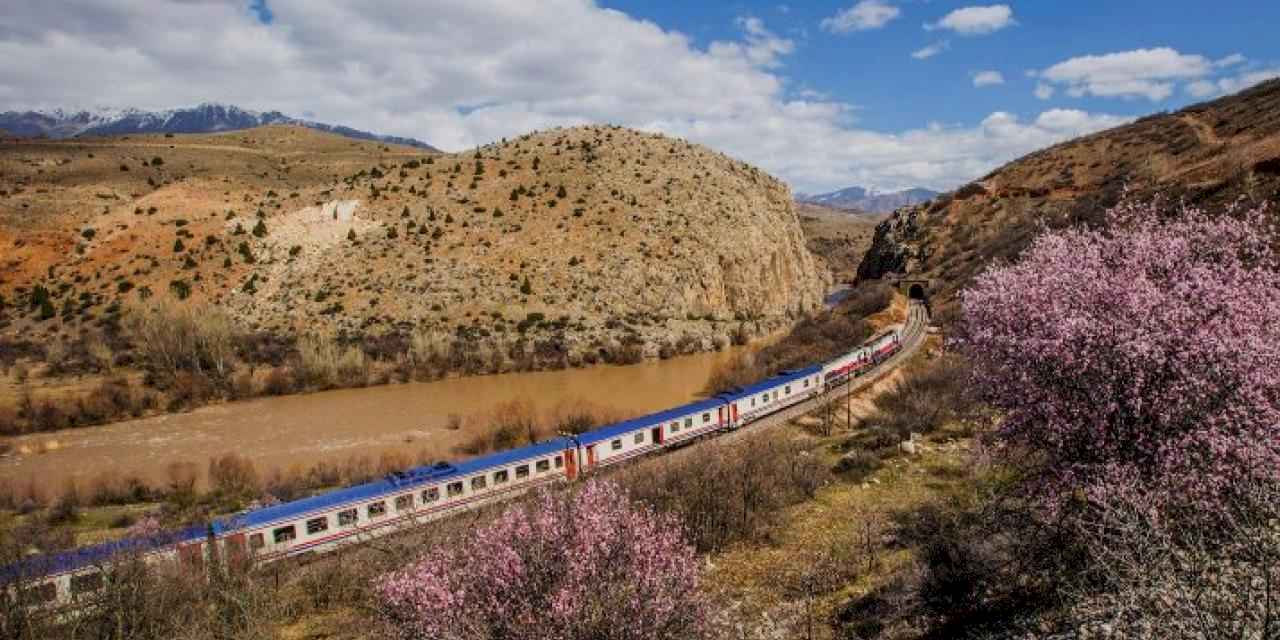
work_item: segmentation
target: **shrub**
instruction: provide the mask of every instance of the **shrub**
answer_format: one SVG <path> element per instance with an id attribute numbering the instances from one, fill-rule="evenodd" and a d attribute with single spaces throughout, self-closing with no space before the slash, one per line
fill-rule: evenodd
<path id="1" fill-rule="evenodd" d="M 1275 477 L 1280 470 L 1280 356 L 1272 346 L 1280 344 L 1280 263 L 1273 248 L 1265 207 L 1248 211 L 1234 206 L 1215 219 L 1195 208 L 1174 209 L 1157 203 L 1122 203 L 1109 212 L 1111 231 L 1072 229 L 1047 234 L 1034 241 L 1021 263 L 986 271 L 962 297 L 963 314 L 958 343 L 974 362 L 974 386 L 985 399 L 1008 413 L 997 437 L 1007 460 L 1038 462 L 1028 466 L 1034 490 L 1052 506 L 1077 495 L 1104 502 L 1111 487 L 1138 481 L 1156 494 L 1151 499 L 1195 506 L 1198 513 L 1212 516 L 1224 494 Z"/>
<path id="2" fill-rule="evenodd" d="M 452 545 L 433 548 L 423 560 L 380 578 L 375 586 L 380 616 L 392 637 L 408 639 L 433 638 L 639 638 L 670 639 L 696 638 L 704 633 L 709 607 L 698 590 L 698 563 L 692 548 L 682 539 L 680 523 L 634 501 L 616 484 L 595 480 L 573 495 L 544 493 L 533 505 L 513 507 Z"/>
<path id="3" fill-rule="evenodd" d="M 210 460 L 208 471 L 208 478 L 211 489 L 225 496 L 248 499 L 257 495 L 261 491 L 258 476 L 253 464 L 250 460 L 234 453 L 228 453 Z"/>
<path id="4" fill-rule="evenodd" d="M 700 552 L 716 551 L 736 542 L 755 538 L 768 529 L 786 506 L 812 498 L 829 476 L 824 464 L 805 450 L 803 445 L 783 435 L 765 432 L 736 442 L 708 442 L 684 455 L 662 457 L 623 472 L 620 479 L 636 498 L 654 506 L 661 511 L 676 514 L 686 525 L 690 539 Z"/>
<path id="5" fill-rule="evenodd" d="M 1224 516 L 1212 528 L 1186 527 L 1180 519 L 1164 517 L 1160 504 L 1138 485 L 1116 489 L 1107 504 L 1090 514 L 1088 520 L 1076 529 L 1093 571 L 1072 582 L 1071 627 L 1100 632 L 1105 626 L 1121 637 L 1202 638 L 1225 637 L 1274 638 L 1280 606 L 1280 551 L 1280 486 L 1268 483 L 1247 486 L 1228 497 L 1219 510 Z"/>
<path id="6" fill-rule="evenodd" d="M 235 351 L 235 329 L 229 317 L 221 310 L 185 305 L 132 306 L 125 314 L 125 325 L 150 372 L 169 380 L 181 371 L 211 377 L 218 381 L 225 380 L 233 366 Z"/>

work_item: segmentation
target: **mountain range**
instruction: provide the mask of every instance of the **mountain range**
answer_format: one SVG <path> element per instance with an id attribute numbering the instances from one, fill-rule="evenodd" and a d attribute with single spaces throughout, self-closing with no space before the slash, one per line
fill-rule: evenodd
<path id="1" fill-rule="evenodd" d="M 819 194 L 797 194 L 796 201 L 843 209 L 853 209 L 870 213 L 889 213 L 903 206 L 913 205 L 928 201 L 937 196 L 938 192 L 922 188 L 911 188 L 893 192 L 884 193 L 858 186 L 853 186 L 835 191 Z"/>
<path id="2" fill-rule="evenodd" d="M 0 113 L 0 130 L 17 137 L 45 137 L 57 139 L 85 136 L 103 136 L 154 133 L 208 133 L 238 130 L 273 124 L 295 125 L 357 139 L 412 146 L 435 151 L 430 144 L 411 138 L 376 134 L 340 125 L 334 125 L 291 117 L 278 111 L 260 112 L 217 103 L 203 103 L 194 107 L 157 111 L 148 111 L 130 108 L 69 111 L 61 109 L 26 111 L 9 111 Z"/>

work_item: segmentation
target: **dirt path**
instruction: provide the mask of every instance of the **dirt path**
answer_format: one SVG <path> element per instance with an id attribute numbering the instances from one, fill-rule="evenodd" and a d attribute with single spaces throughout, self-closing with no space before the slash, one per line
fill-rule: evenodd
<path id="1" fill-rule="evenodd" d="M 1192 128 L 1196 134 L 1200 142 L 1207 145 L 1220 145 L 1224 142 L 1216 133 L 1213 127 L 1201 120 L 1194 114 L 1189 113 L 1181 116 L 1180 120 Z"/>

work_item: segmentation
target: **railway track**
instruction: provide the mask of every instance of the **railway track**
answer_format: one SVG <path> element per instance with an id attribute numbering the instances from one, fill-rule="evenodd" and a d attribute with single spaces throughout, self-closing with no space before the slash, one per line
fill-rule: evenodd
<path id="1" fill-rule="evenodd" d="M 715 440 L 722 441 L 731 441 L 761 430 L 775 427 L 812 412 L 829 403 L 869 388 L 873 384 L 911 358 L 924 342 L 928 321 L 928 314 L 923 304 L 912 302 L 907 320 L 903 327 L 903 346 L 899 351 L 867 373 L 854 379 L 850 379 L 843 385 L 835 387 L 823 394 L 799 403 L 778 412 L 759 419 L 744 428 L 728 432 Z"/>

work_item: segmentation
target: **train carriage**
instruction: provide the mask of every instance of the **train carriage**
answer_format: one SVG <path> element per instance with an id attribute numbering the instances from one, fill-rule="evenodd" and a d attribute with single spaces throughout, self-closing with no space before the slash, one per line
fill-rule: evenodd
<path id="1" fill-rule="evenodd" d="M 812 397 L 822 391 L 822 369 L 817 365 L 798 370 L 781 372 L 776 376 L 754 384 L 717 395 L 726 403 L 726 412 L 731 420 L 730 425 L 735 428 L 745 425 L 756 419 Z"/>
<path id="2" fill-rule="evenodd" d="M 627 460 L 664 447 L 681 443 L 725 427 L 728 419 L 723 401 L 714 398 L 695 402 L 592 430 L 578 436 L 584 470 L 592 470 Z"/>
<path id="3" fill-rule="evenodd" d="M 842 383 L 850 377 L 855 377 L 862 374 L 872 366 L 871 357 L 871 349 L 860 347 L 834 359 L 823 365 L 822 370 L 824 384 L 829 387 Z"/>
<path id="4" fill-rule="evenodd" d="M 442 463 L 390 474 L 384 479 L 295 501 L 251 511 L 214 524 L 215 533 L 230 548 L 245 547 L 256 560 L 270 560 L 307 552 L 325 551 L 341 544 L 364 540 L 517 494 L 552 481 L 573 478 L 577 467 L 575 447 L 568 438 L 557 438 L 545 442 L 479 457 L 456 464 Z"/>

